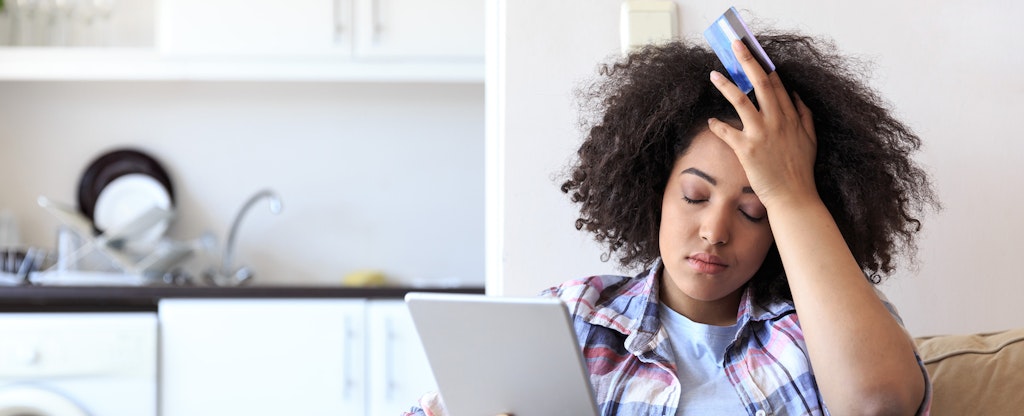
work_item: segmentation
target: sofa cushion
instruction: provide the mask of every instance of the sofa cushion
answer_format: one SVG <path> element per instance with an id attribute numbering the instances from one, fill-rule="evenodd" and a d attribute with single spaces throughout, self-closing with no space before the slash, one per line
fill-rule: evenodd
<path id="1" fill-rule="evenodd" d="M 932 415 L 1020 415 L 1024 408 L 1024 327 L 995 333 L 922 337 L 915 339 L 920 354 L 928 370 L 933 386 Z"/>

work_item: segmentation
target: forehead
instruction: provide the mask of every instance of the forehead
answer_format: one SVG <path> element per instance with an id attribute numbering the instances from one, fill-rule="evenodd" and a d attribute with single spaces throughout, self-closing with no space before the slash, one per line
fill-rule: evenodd
<path id="1" fill-rule="evenodd" d="M 672 174 L 677 174 L 690 167 L 696 167 L 709 173 L 713 172 L 723 175 L 730 173 L 740 173 L 745 177 L 742 167 L 737 158 L 734 151 L 722 140 L 708 130 L 703 130 L 694 137 L 686 151 L 676 161 Z"/>

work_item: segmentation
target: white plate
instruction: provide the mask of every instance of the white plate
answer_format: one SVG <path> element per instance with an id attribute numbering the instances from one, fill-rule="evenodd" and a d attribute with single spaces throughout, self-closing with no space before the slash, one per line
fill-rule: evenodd
<path id="1" fill-rule="evenodd" d="M 171 198 L 167 189 L 157 179 L 145 174 L 127 174 L 115 179 L 106 185 L 98 195 L 94 209 L 94 223 L 98 229 L 106 231 L 118 230 L 147 212 L 153 206 L 168 210 L 171 210 Z M 170 220 L 166 219 L 159 222 L 145 232 L 128 239 L 127 243 L 131 245 L 153 245 L 163 236 L 169 226 Z"/>

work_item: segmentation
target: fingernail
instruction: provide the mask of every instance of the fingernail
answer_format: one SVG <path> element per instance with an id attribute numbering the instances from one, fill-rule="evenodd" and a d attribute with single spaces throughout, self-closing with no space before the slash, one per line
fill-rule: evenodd
<path id="1" fill-rule="evenodd" d="M 714 82 L 718 82 L 723 80 L 724 78 L 722 74 L 717 71 L 713 70 L 710 75 L 710 79 Z"/>

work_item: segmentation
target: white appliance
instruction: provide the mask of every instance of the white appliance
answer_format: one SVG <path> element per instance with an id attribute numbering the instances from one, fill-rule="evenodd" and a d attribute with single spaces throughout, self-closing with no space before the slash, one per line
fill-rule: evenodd
<path id="1" fill-rule="evenodd" d="M 57 312 L 51 313 L 0 313 L 0 416 L 155 416 L 157 412 L 157 316 L 155 312 Z"/>

